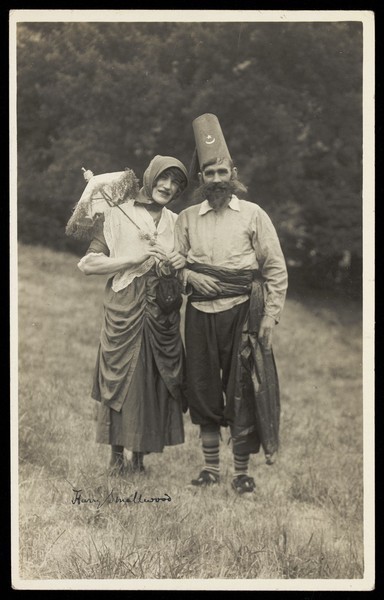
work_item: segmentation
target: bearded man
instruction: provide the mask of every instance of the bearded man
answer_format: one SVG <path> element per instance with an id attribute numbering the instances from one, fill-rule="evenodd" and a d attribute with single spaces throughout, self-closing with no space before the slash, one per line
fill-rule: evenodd
<path id="1" fill-rule="evenodd" d="M 193 196 L 200 202 L 182 211 L 177 219 L 175 231 L 176 238 L 175 247 L 188 260 L 183 275 L 185 290 L 188 295 L 185 325 L 185 340 L 187 360 L 187 381 L 189 409 L 192 422 L 200 426 L 204 464 L 199 476 L 190 483 L 197 486 L 205 486 L 220 482 L 219 458 L 220 428 L 229 426 L 232 440 L 234 463 L 232 486 L 237 493 L 253 492 L 255 488 L 254 478 L 248 475 L 249 456 L 263 448 L 267 464 L 272 464 L 278 447 L 280 408 L 278 378 L 272 350 L 272 331 L 279 319 L 284 304 L 287 287 L 287 273 L 285 261 L 275 228 L 265 211 L 257 204 L 238 198 L 247 190 L 238 178 L 217 117 L 211 114 L 204 114 L 193 121 L 200 185 Z"/>

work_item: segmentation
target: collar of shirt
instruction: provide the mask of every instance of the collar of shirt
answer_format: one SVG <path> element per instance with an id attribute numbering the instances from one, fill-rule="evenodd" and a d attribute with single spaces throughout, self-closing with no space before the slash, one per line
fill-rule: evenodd
<path id="1" fill-rule="evenodd" d="M 237 196 L 233 194 L 232 193 L 231 199 L 228 205 L 228 207 L 234 210 L 239 212 L 240 210 L 239 200 Z M 208 201 L 209 200 L 204 200 L 201 205 L 199 212 L 199 216 L 201 216 L 212 210 L 213 210 Z"/>

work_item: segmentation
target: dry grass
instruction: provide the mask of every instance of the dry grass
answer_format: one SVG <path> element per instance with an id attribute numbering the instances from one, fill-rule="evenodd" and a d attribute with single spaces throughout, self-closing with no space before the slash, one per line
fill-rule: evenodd
<path id="1" fill-rule="evenodd" d="M 258 488 L 253 497 L 237 498 L 230 488 L 232 462 L 227 433 L 223 431 L 221 454 L 223 483 L 215 489 L 197 490 L 187 486 L 202 464 L 197 428 L 185 416 L 186 444 L 146 457 L 147 474 L 126 480 L 110 477 L 106 471 L 109 448 L 95 444 L 94 402 L 88 397 L 101 322 L 103 278 L 86 278 L 77 270 L 75 257 L 41 248 L 20 246 L 19 251 L 19 472 L 20 578 L 25 579 L 201 579 L 220 578 L 243 579 L 358 579 L 364 576 L 363 527 L 363 469 L 361 321 L 358 307 L 349 304 L 337 309 L 330 303 L 312 301 L 309 306 L 288 298 L 282 321 L 275 333 L 275 350 L 282 390 L 281 451 L 274 467 L 265 466 L 262 456 L 252 456 L 251 466 Z M 103 498 L 111 491 L 125 498 L 137 490 L 143 497 L 169 495 L 172 502 L 137 504 L 73 505 L 73 488 L 81 489 L 84 497 Z"/>

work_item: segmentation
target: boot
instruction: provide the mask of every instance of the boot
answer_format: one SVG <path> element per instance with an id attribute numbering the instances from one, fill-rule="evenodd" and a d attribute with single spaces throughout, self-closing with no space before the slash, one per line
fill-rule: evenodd
<path id="1" fill-rule="evenodd" d="M 131 462 L 132 466 L 132 471 L 135 472 L 144 472 L 145 468 L 143 462 L 143 458 L 144 454 L 141 452 L 137 452 L 133 451 L 132 454 L 132 458 Z"/>

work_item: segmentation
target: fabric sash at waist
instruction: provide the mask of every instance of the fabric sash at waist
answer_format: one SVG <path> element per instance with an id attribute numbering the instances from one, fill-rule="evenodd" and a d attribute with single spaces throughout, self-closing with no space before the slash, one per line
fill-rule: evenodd
<path id="1" fill-rule="evenodd" d="M 257 269 L 232 269 L 199 263 L 187 263 L 186 268 L 198 273 L 201 273 L 213 277 L 217 280 L 221 290 L 216 296 L 207 296 L 200 293 L 192 287 L 192 293 L 189 297 L 189 301 L 202 301 L 233 297 L 241 295 L 250 294 L 252 290 L 252 283 L 255 281 L 262 281 L 262 277 L 261 272 Z"/>

